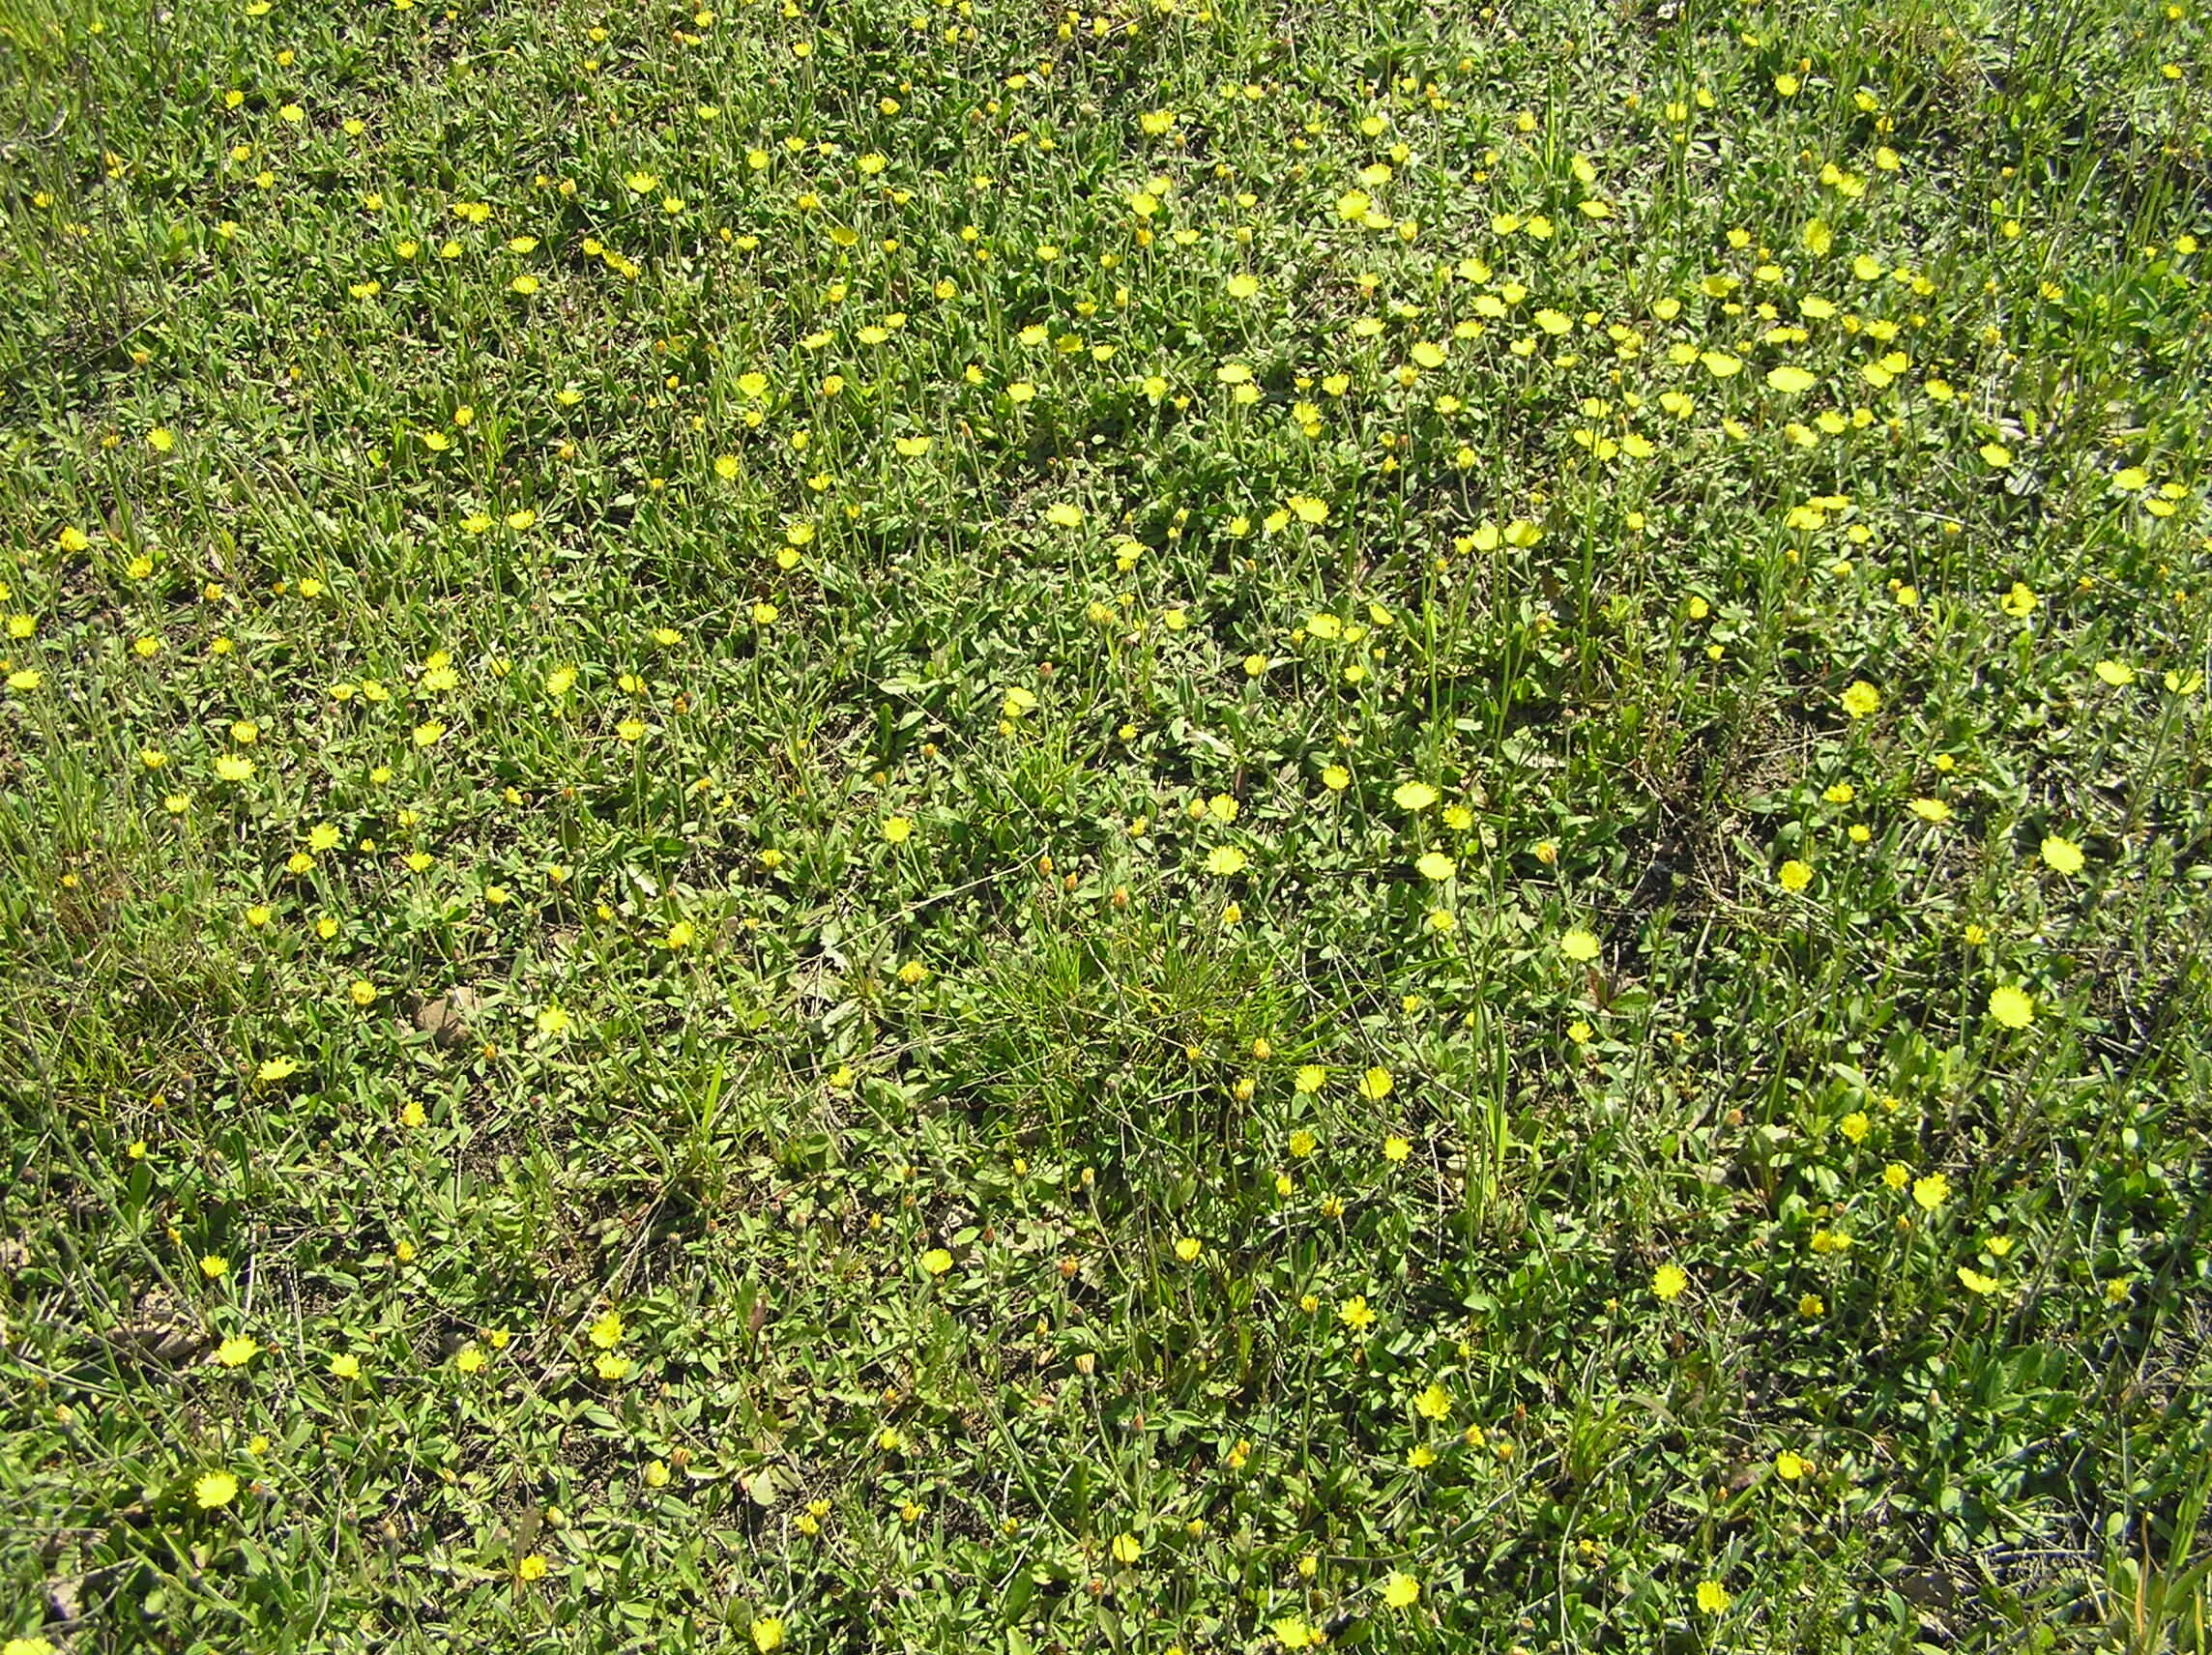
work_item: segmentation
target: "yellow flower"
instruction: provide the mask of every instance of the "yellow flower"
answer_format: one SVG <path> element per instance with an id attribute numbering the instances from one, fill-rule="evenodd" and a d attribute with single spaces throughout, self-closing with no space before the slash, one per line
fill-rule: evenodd
<path id="1" fill-rule="evenodd" d="M 626 1332 L 626 1324 L 618 1312 L 609 1310 L 588 1329 L 587 1336 L 592 1345 L 602 1350 L 611 1350 L 621 1342 Z"/>
<path id="2" fill-rule="evenodd" d="M 202 1256 L 198 1263 L 202 1275 L 209 1280 L 218 1280 L 228 1272 L 229 1263 L 226 1258 L 217 1255 Z"/>
<path id="3" fill-rule="evenodd" d="M 608 1351 L 596 1358 L 595 1367 L 597 1375 L 603 1382 L 616 1383 L 628 1376 L 632 1366 L 630 1359 L 617 1352 Z"/>
<path id="4" fill-rule="evenodd" d="M 2069 876 L 2079 874 L 2084 865 L 2084 856 L 2079 845 L 2063 837 L 2053 835 L 2045 837 L 2040 848 L 2040 855 L 2045 863 L 2055 872 Z"/>
<path id="5" fill-rule="evenodd" d="M 1132 1534 L 1124 1532 L 1114 1539 L 1111 1546 L 1112 1554 L 1117 1562 L 1126 1566 L 1133 1566 L 1141 1557 L 1143 1549 L 1140 1541 Z"/>
<path id="6" fill-rule="evenodd" d="M 1058 527 L 1066 528 L 1078 528 L 1084 522 L 1084 515 L 1080 508 L 1067 503 L 1055 503 L 1046 512 L 1047 521 Z"/>
<path id="7" fill-rule="evenodd" d="M 1912 1199 L 1923 1210 L 1935 1212 L 1948 1197 L 1950 1188 L 1946 1176 L 1938 1172 L 1914 1179 L 1911 1188 Z"/>
<path id="8" fill-rule="evenodd" d="M 1817 384 L 1816 376 L 1798 366 L 1784 364 L 1769 370 L 1765 377 L 1767 386 L 1786 394 L 1798 394 Z"/>
<path id="9" fill-rule="evenodd" d="M 1287 1651 L 1301 1651 L 1317 1645 L 1322 1640 L 1321 1635 L 1299 1617 L 1290 1616 L 1273 1621 L 1270 1629 L 1281 1647 Z"/>
<path id="10" fill-rule="evenodd" d="M 1440 1383 L 1432 1382 L 1414 1398 L 1414 1408 L 1421 1417 L 1433 1421 L 1440 1421 L 1447 1417 L 1451 1408 L 1451 1398 Z"/>
<path id="11" fill-rule="evenodd" d="M 922 1253 L 920 1260 L 921 1266 L 933 1277 L 941 1277 L 950 1270 L 954 1263 L 951 1253 L 942 1248 L 934 1248 Z"/>
<path id="12" fill-rule="evenodd" d="M 1991 992 L 1988 1002 L 1988 1014 L 2005 1028 L 2016 1030 L 2026 1029 L 2034 1019 L 2034 1004 L 2032 999 L 2018 986 L 2001 985 Z"/>
<path id="13" fill-rule="evenodd" d="M 1456 861 L 1439 852 L 1432 851 L 1423 855 L 1415 864 L 1418 871 L 1426 878 L 1432 881 L 1440 882 L 1451 879 L 1456 873 Z"/>
<path id="14" fill-rule="evenodd" d="M 237 1478 L 229 1472 L 218 1470 L 204 1474 L 197 1479 L 193 1488 L 194 1501 L 201 1509 L 212 1510 L 226 1505 L 236 1496 L 239 1487 Z"/>
<path id="15" fill-rule="evenodd" d="M 1232 845 L 1214 847 L 1208 854 L 1206 864 L 1208 872 L 1220 876 L 1232 876 L 1244 870 L 1248 864 L 1246 854 L 1238 847 Z"/>
<path id="16" fill-rule="evenodd" d="M 1410 1157 L 1412 1147 L 1410 1141 L 1403 1136 L 1392 1134 L 1385 1137 L 1382 1149 L 1384 1160 L 1393 1165 L 1403 1163 Z"/>
<path id="17" fill-rule="evenodd" d="M 751 1639 L 759 1655 L 771 1655 L 783 1646 L 785 1639 L 785 1627 L 782 1619 L 772 1616 L 755 1618 L 751 1627 Z"/>
<path id="18" fill-rule="evenodd" d="M 885 819 L 881 830 L 886 841 L 894 845 L 906 842 L 913 832 L 914 823 L 909 817 L 894 815 Z"/>
<path id="19" fill-rule="evenodd" d="M 517 1565 L 517 1574 L 522 1581 L 531 1582 L 541 1580 L 547 1575 L 549 1568 L 548 1560 L 541 1554 L 532 1553 L 521 1558 Z"/>
<path id="20" fill-rule="evenodd" d="M 1394 1081 L 1390 1072 L 1382 1066 L 1373 1066 L 1363 1072 L 1356 1085 L 1356 1090 L 1361 1097 L 1369 1101 L 1380 1101 L 1390 1094 L 1394 1089 Z"/>
<path id="21" fill-rule="evenodd" d="M 1731 1596 L 1717 1581 L 1707 1580 L 1700 1582 L 1696 1589 L 1696 1601 L 1700 1610 L 1710 1614 L 1720 1614 L 1728 1609 L 1732 1601 Z"/>
<path id="22" fill-rule="evenodd" d="M 1558 944 L 1560 953 L 1568 960 L 1577 963 L 1586 963 L 1595 960 L 1601 951 L 1599 938 L 1586 929 L 1576 928 L 1568 930 L 1561 938 Z"/>
<path id="23" fill-rule="evenodd" d="M 436 743 L 446 732 L 447 726 L 439 720 L 429 720 L 416 727 L 413 732 L 413 743 L 420 748 L 426 748 Z"/>
<path id="24" fill-rule="evenodd" d="M 233 1368 L 246 1366 L 261 1350 L 255 1340 L 247 1336 L 233 1336 L 222 1340 L 213 1359 L 220 1365 Z"/>
<path id="25" fill-rule="evenodd" d="M 343 1380 L 357 1379 L 361 1372 L 359 1358 L 351 1353 L 342 1353 L 333 1357 L 329 1364 L 328 1371 L 332 1377 Z"/>
<path id="26" fill-rule="evenodd" d="M 1653 1294 L 1663 1302 L 1672 1302 L 1679 1297 L 1687 1288 L 1688 1276 L 1677 1264 L 1667 1263 L 1657 1267 L 1652 1276 L 1651 1289 Z"/>
<path id="27" fill-rule="evenodd" d="M 1294 1157 L 1303 1158 L 1311 1155 L 1318 1146 L 1318 1138 L 1311 1130 L 1300 1128 L 1293 1132 L 1289 1140 L 1289 1150 Z"/>
<path id="28" fill-rule="evenodd" d="M 1846 713 L 1854 720 L 1866 716 L 1879 709 L 1880 693 L 1875 685 L 1864 681 L 1858 681 L 1848 686 L 1840 698 L 1842 707 Z"/>
<path id="29" fill-rule="evenodd" d="M 1382 1594 L 1387 1606 L 1394 1609 L 1409 1608 L 1416 1602 L 1420 1593 L 1419 1583 L 1414 1578 L 1402 1572 L 1393 1572 L 1386 1576 L 1382 1585 Z"/>
<path id="30" fill-rule="evenodd" d="M 1177 1240 L 1174 1246 L 1175 1255 L 1181 1263 L 1188 1263 L 1196 1261 L 1202 1250 L 1202 1244 L 1194 1237 L 1185 1236 Z"/>
<path id="31" fill-rule="evenodd" d="M 1910 801 L 1908 807 L 1914 815 L 1927 822 L 1938 825 L 1948 822 L 1953 814 L 1947 803 L 1937 799 L 1927 798 L 1918 798 Z"/>
<path id="32" fill-rule="evenodd" d="M 1965 1265 L 1957 1267 L 1957 1278 L 1964 1287 L 1976 1295 L 1986 1295 L 1993 1292 L 1997 1285 L 1996 1280 Z"/>
<path id="33" fill-rule="evenodd" d="M 2107 659 L 2098 661 L 2093 669 L 2099 680 L 2111 688 L 2126 687 L 2136 681 L 2136 672 L 2131 666 L 2117 661 Z"/>
<path id="34" fill-rule="evenodd" d="M 1294 1078 L 1295 1089 L 1298 1093 L 1309 1094 L 1318 1091 L 1326 1080 L 1327 1072 L 1324 1065 L 1309 1063 L 1298 1067 Z"/>
<path id="35" fill-rule="evenodd" d="M 1813 1469 L 1812 1463 L 1791 1450 L 1783 1450 L 1777 1454 L 1774 1462 L 1777 1475 L 1786 1482 L 1793 1482 L 1801 1479 Z"/>
<path id="36" fill-rule="evenodd" d="M 299 1063 L 288 1057 L 279 1056 L 263 1060 L 257 1067 L 256 1080 L 263 1084 L 274 1084 L 289 1077 L 299 1069 Z"/>
<path id="37" fill-rule="evenodd" d="M 1784 862 L 1778 871 L 1778 880 L 1785 890 L 1792 892 L 1802 891 L 1811 884 L 1814 869 L 1806 862 L 1795 858 Z"/>
<path id="38" fill-rule="evenodd" d="M 1368 1304 L 1363 1295 L 1355 1295 L 1338 1305 L 1338 1314 L 1341 1321 L 1355 1332 L 1363 1332 L 1377 1321 L 1376 1314 Z"/>

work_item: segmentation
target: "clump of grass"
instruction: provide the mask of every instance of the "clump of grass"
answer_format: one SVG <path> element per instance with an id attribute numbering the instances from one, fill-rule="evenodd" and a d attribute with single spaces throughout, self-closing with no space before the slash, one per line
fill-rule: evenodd
<path id="1" fill-rule="evenodd" d="M 0 1630 L 38 1650 L 423 1647 L 1128 1650 L 2206 1647 L 2207 914 L 2203 25 L 2189 7 L 1994 13 L 1971 30 L 1912 13 L 1353 9 L 673 8 L 182 3 L 158 18 L 45 0 L 4 23 L 0 554 Z"/>

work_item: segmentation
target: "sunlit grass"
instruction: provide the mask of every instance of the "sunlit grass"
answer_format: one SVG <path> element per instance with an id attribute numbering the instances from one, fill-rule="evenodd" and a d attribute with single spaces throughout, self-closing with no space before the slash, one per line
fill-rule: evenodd
<path id="1" fill-rule="evenodd" d="M 2205 31 L 2195 10 L 1361 10 L 678 7 L 181 4 L 168 14 L 43 0 L 0 17 L 0 1065 L 9 1177 L 0 1196 L 0 1631 L 58 1649 L 2206 1649 L 2207 1357 L 2206 726 Z"/>

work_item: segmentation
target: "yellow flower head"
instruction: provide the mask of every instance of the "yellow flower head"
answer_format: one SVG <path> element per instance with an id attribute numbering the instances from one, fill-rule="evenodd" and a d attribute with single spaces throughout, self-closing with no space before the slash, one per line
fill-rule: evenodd
<path id="1" fill-rule="evenodd" d="M 2063 837 L 2052 835 L 2044 838 L 2040 848 L 2040 855 L 2045 864 L 2059 874 L 2070 876 L 2080 873 L 2085 864 L 2084 855 L 2079 845 Z"/>

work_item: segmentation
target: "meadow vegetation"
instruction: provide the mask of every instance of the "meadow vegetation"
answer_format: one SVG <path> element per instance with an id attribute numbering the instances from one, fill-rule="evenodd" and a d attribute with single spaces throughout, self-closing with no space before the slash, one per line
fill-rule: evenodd
<path id="1" fill-rule="evenodd" d="M 599 5 L 588 0 L 4 0 L 0 36 L 0 1633 L 11 1655 L 91 1650 L 1493 1651 L 2212 1650 L 2212 1043 L 2206 1036 L 2212 102 L 2200 2 L 1106 0 L 1101 11 L 962 0 Z"/>

